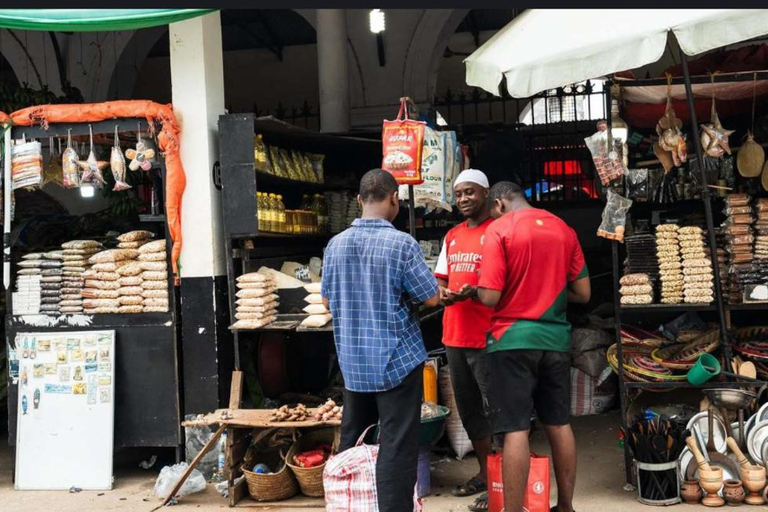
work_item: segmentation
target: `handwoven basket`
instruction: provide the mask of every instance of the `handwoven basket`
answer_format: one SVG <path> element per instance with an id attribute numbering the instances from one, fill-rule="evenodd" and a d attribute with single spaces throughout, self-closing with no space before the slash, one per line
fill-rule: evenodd
<path id="1" fill-rule="evenodd" d="M 294 456 L 305 451 L 315 449 L 318 445 L 327 444 L 332 446 L 332 453 L 335 453 L 337 449 L 334 428 L 325 428 L 306 432 L 293 444 L 286 457 L 286 463 L 295 476 L 301 490 L 302 494 L 311 497 L 324 497 L 323 474 L 325 464 L 309 468 L 305 468 L 294 464 Z"/>
<path id="2" fill-rule="evenodd" d="M 281 470 L 275 473 L 255 473 L 244 468 L 242 470 L 245 477 L 249 493 L 252 498 L 259 502 L 268 502 L 286 500 L 298 494 L 299 488 L 293 473 L 285 464 Z"/>

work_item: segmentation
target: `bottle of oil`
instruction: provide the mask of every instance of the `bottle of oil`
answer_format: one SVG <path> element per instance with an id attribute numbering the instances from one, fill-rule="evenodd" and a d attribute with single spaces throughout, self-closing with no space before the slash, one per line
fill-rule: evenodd
<path id="1" fill-rule="evenodd" d="M 265 231 L 266 219 L 266 211 L 265 207 L 264 196 L 262 192 L 257 192 L 256 196 L 257 200 L 257 223 L 259 232 Z"/>
<path id="2" fill-rule="evenodd" d="M 275 193 L 269 193 L 267 199 L 269 216 L 268 214 L 268 225 L 267 230 L 271 232 L 276 232 L 278 228 L 278 222 L 277 201 Z"/>
<path id="3" fill-rule="evenodd" d="M 307 211 L 312 210 L 312 205 L 313 203 L 312 198 L 309 194 L 305 194 L 302 196 L 301 205 L 301 210 L 305 210 Z"/>
<path id="4" fill-rule="evenodd" d="M 283 202 L 283 196 L 278 194 L 276 197 L 277 206 L 278 222 L 278 227 L 277 231 L 281 233 L 287 233 L 286 217 L 285 206 Z"/>

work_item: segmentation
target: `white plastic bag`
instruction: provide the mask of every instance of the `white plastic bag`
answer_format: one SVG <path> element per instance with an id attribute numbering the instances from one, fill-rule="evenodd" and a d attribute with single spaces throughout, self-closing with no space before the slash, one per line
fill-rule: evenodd
<path id="1" fill-rule="evenodd" d="M 166 466 L 161 470 L 154 487 L 154 493 L 160 499 L 164 499 L 177 483 L 186 470 L 188 466 L 186 462 L 182 462 L 171 466 Z M 191 494 L 205 490 L 206 484 L 205 478 L 201 472 L 196 469 L 194 469 L 173 498 L 179 498 Z"/>
<path id="2" fill-rule="evenodd" d="M 455 413 L 449 415 L 446 421 L 446 431 L 451 447 L 456 454 L 458 459 L 461 460 L 469 453 L 473 450 L 473 446 L 463 425 L 456 405 L 449 368 L 445 366 L 439 369 L 439 389 L 441 406 L 442 405 L 448 408 Z"/>

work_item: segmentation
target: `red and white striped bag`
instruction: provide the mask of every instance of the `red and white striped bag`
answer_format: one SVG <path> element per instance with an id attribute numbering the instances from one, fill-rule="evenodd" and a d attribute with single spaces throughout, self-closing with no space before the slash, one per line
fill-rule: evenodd
<path id="1" fill-rule="evenodd" d="M 379 445 L 368 445 L 363 443 L 364 438 L 373 425 L 364 431 L 355 446 L 330 458 L 327 462 L 323 474 L 323 481 L 326 505 L 326 512 L 379 512 L 376 482 L 376 463 Z M 422 503 L 414 488 L 414 512 L 422 512 Z"/>

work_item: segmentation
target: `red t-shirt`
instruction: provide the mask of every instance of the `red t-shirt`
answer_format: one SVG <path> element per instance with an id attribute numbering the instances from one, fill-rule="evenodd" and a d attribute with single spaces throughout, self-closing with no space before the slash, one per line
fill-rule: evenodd
<path id="1" fill-rule="evenodd" d="M 494 222 L 486 232 L 483 250 L 483 265 L 479 282 L 479 287 L 503 291 L 492 317 L 488 338 L 488 351 L 519 349 L 534 349 L 570 352 L 570 324 L 566 321 L 567 284 L 588 275 L 582 251 L 575 232 L 562 219 L 544 210 L 532 208 L 508 213 Z"/>
<path id="2" fill-rule="evenodd" d="M 486 230 L 494 219 L 490 218 L 477 226 L 469 227 L 465 221 L 447 232 L 435 272 L 435 277 L 448 280 L 448 288 L 457 293 L 464 285 L 477 286 L 479 277 L 478 273 L 482 256 L 482 246 Z M 443 319 L 443 342 L 446 346 L 464 348 L 482 349 L 486 347 L 486 334 L 489 327 L 492 310 L 484 306 L 479 301 L 469 299 L 446 307 Z"/>

